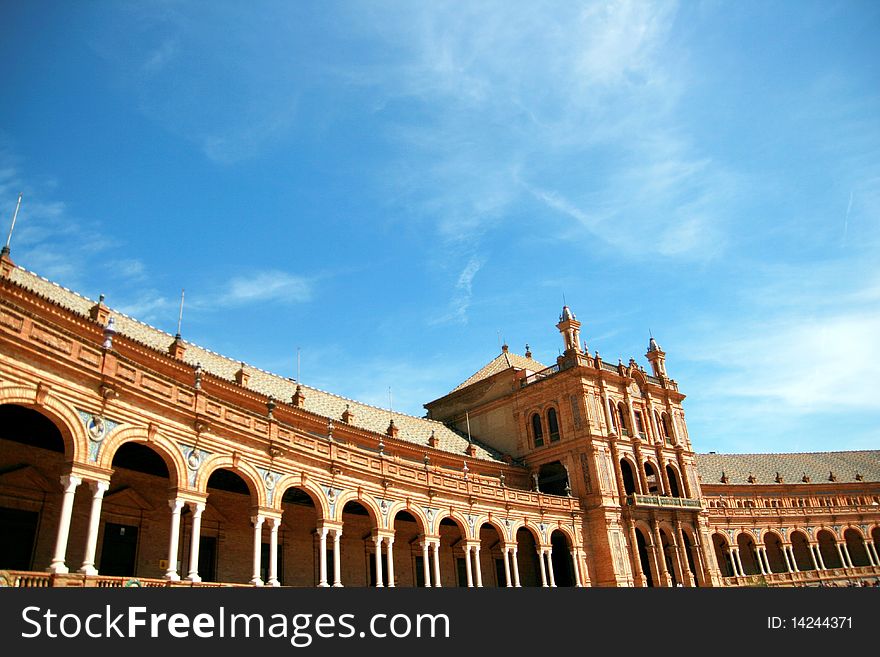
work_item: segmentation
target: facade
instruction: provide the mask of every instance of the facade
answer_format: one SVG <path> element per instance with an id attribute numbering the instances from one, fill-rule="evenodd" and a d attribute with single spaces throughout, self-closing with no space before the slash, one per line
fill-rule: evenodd
<path id="1" fill-rule="evenodd" d="M 0 582 L 13 586 L 576 586 L 705 586 L 873 581 L 880 577 L 875 541 L 880 537 L 880 452 L 831 452 L 819 455 L 697 455 L 692 448 L 677 382 L 667 376 L 664 353 L 652 338 L 647 355 L 650 373 L 633 361 L 608 364 L 581 344 L 577 317 L 565 306 L 557 324 L 566 350 L 550 368 L 503 346 L 501 354 L 448 394 L 425 405 L 428 416 L 419 419 L 349 400 L 245 365 L 145 325 L 14 265 L 7 252 L 0 256 L 0 529 Z"/>

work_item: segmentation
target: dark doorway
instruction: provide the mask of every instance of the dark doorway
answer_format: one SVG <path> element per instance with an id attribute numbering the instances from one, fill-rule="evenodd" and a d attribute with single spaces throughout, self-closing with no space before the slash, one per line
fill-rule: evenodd
<path id="1" fill-rule="evenodd" d="M 14 570 L 23 570 L 27 571 L 32 569 L 33 550 L 39 519 L 39 512 L 5 508 L 0 508 L 0 526 L 4 535 L 0 541 L 0 568 Z"/>
<path id="2" fill-rule="evenodd" d="M 55 424 L 45 416 L 35 410 L 15 405 L 8 404 L 0 406 L 0 438 L 61 453 L 65 452 L 64 439 Z"/>
<path id="3" fill-rule="evenodd" d="M 370 573 L 369 586 L 375 587 L 377 582 L 375 552 L 368 553 Z M 383 550 L 381 557 L 382 567 L 383 585 L 387 587 L 389 582 L 388 571 L 388 566 L 387 553 Z"/>
<path id="4" fill-rule="evenodd" d="M 136 564 L 138 533 L 138 527 L 111 523 L 105 523 L 99 572 L 101 575 L 116 576 L 134 576 L 136 572 Z"/>
<path id="5" fill-rule="evenodd" d="M 541 466 L 539 472 L 539 483 L 538 485 L 540 492 L 555 495 L 568 495 L 570 491 L 567 472 L 562 464 L 558 460 Z"/>
<path id="6" fill-rule="evenodd" d="M 465 558 L 456 558 L 457 574 L 457 587 L 467 587 L 467 567 L 466 563 Z"/>
<path id="7" fill-rule="evenodd" d="M 621 472 L 624 486 L 624 491 L 626 495 L 633 495 L 636 491 L 635 479 L 632 468 L 627 460 L 623 459 L 620 463 Z"/>
<path id="8" fill-rule="evenodd" d="M 494 559 L 495 567 L 496 581 L 498 587 L 508 586 L 504 558 L 499 559 Z"/>
<path id="9" fill-rule="evenodd" d="M 653 580 L 645 537 L 640 529 L 636 529 L 636 538 L 639 561 L 645 582 L 647 587 L 654 587 L 655 585 Z"/>
<path id="10" fill-rule="evenodd" d="M 199 551 L 198 568 L 199 575 L 203 581 L 212 582 L 216 581 L 217 545 L 217 538 L 210 536 L 201 536 L 199 542 Z"/>
<path id="11" fill-rule="evenodd" d="M 565 535 L 560 531 L 554 531 L 551 536 L 551 565 L 553 569 L 554 579 L 557 587 L 571 587 L 575 585 L 572 558 L 568 541 Z"/>

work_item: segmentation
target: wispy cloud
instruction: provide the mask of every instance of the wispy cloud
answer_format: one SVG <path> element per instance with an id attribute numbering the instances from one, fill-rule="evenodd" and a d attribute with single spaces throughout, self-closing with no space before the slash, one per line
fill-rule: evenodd
<path id="1" fill-rule="evenodd" d="M 299 303 L 309 301 L 312 295 L 312 284 L 310 280 L 304 277 L 290 274 L 286 272 L 269 270 L 271 271 L 255 271 L 245 276 L 239 276 L 231 279 L 223 291 L 218 295 L 217 300 L 220 304 L 228 306 L 240 306 L 257 303 L 275 302 L 286 303 Z"/>
<path id="2" fill-rule="evenodd" d="M 456 323 L 467 323 L 467 312 L 471 304 L 473 293 L 473 280 L 484 263 L 477 257 L 473 256 L 469 260 L 459 275 L 455 284 L 454 293 L 446 313 L 430 322 L 431 324 Z"/>

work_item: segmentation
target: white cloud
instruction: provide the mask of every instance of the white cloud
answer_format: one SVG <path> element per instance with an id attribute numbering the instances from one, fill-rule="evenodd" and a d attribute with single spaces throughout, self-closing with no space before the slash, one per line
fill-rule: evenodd
<path id="1" fill-rule="evenodd" d="M 455 292 L 446 313 L 430 322 L 431 324 L 456 323 L 467 323 L 467 312 L 471 304 L 473 293 L 473 280 L 483 264 L 479 258 L 472 256 L 459 275 L 455 287 Z"/>
<path id="2" fill-rule="evenodd" d="M 312 292 L 312 285 L 309 279 L 280 271 L 256 271 L 244 276 L 240 276 L 232 279 L 220 295 L 218 300 L 222 305 L 235 306 L 268 302 L 297 303 L 310 301 Z"/>

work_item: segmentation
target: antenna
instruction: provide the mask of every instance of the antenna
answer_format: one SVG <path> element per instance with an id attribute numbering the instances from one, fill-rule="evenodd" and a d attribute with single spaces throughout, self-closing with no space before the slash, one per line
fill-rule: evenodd
<path id="1" fill-rule="evenodd" d="M 563 297 L 563 305 L 566 306 L 567 304 L 566 299 L 564 291 L 562 295 Z"/>
<path id="2" fill-rule="evenodd" d="M 467 427 L 468 443 L 472 445 L 472 443 L 469 420 L 469 414 L 466 410 L 466 423 Z"/>
<path id="3" fill-rule="evenodd" d="M 7 238 L 5 245 L 0 252 L 0 255 L 7 255 L 10 251 L 10 247 L 11 239 L 20 207 L 23 194 L 23 192 L 19 194 L 17 202 L 16 207 Z"/>
<path id="4" fill-rule="evenodd" d="M 184 303 L 184 299 L 185 289 L 181 289 L 181 294 L 178 320 L 177 327 L 176 339 L 181 339 L 181 328 L 183 311 Z"/>
<path id="5" fill-rule="evenodd" d="M 393 419 L 393 400 L 392 387 L 390 386 L 388 387 L 389 401 L 389 410 L 392 421 Z"/>
<path id="6" fill-rule="evenodd" d="M 298 385 L 300 382 L 300 354 L 301 350 L 300 347 L 297 347 L 297 373 L 296 378 Z"/>

